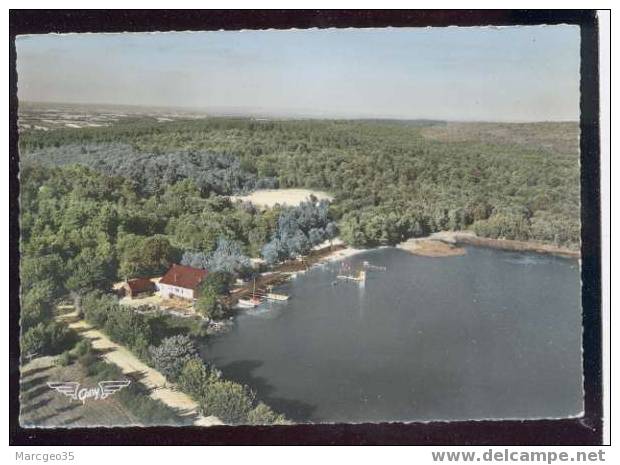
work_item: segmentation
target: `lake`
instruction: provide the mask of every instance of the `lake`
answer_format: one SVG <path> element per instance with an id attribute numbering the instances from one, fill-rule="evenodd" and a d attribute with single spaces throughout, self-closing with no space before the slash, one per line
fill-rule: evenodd
<path id="1" fill-rule="evenodd" d="M 417 257 L 401 249 L 385 248 L 368 251 L 345 260 L 353 268 L 365 261 L 388 268 L 384 271 L 369 271 L 365 286 L 335 279 L 341 270 L 341 262 L 328 263 L 299 275 L 278 290 L 291 296 L 289 302 L 272 302 L 240 314 L 232 331 L 210 339 L 202 349 L 203 357 L 220 368 L 225 376 L 253 387 L 260 399 L 297 422 L 362 422 L 529 418 L 554 418 L 578 415 L 582 410 L 580 273 L 578 261 L 549 256 L 468 247 L 466 256 L 435 258 Z"/>

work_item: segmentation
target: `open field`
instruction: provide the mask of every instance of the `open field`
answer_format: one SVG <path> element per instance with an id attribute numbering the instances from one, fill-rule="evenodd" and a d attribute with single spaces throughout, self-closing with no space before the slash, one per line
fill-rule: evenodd
<path id="1" fill-rule="evenodd" d="M 579 147 L 579 128 L 577 122 L 506 123 L 466 123 L 450 122 L 444 125 L 429 126 L 421 129 L 422 135 L 429 139 L 450 143 L 482 142 L 494 144 L 519 146 L 530 149 L 539 149 L 553 153 L 578 153 Z"/>
<path id="2" fill-rule="evenodd" d="M 178 119 L 191 119 L 205 117 L 204 113 L 197 112 L 184 109 L 158 108 L 148 108 L 136 106 L 112 105 L 85 105 L 56 103 L 52 104 L 28 102 L 20 102 L 18 125 L 20 131 L 28 130 L 43 131 L 56 130 L 66 128 L 71 129 L 98 128 L 121 124 L 129 119 L 136 118 L 149 118 L 155 123 L 161 123 L 174 121 Z"/>
<path id="3" fill-rule="evenodd" d="M 257 206 L 264 207 L 272 207 L 277 204 L 291 206 L 297 206 L 302 202 L 308 200 L 312 194 L 319 200 L 326 199 L 331 201 L 334 198 L 326 192 L 307 189 L 269 189 L 265 190 L 257 190 L 247 195 L 241 196 L 231 196 L 231 200 L 235 200 L 248 201 Z"/>
<path id="4" fill-rule="evenodd" d="M 102 400 L 82 402 L 74 400 L 55 391 L 47 386 L 47 382 L 59 382 L 66 381 L 79 382 L 81 386 L 90 388 L 97 384 L 93 378 L 87 375 L 84 369 L 77 362 L 65 367 L 55 365 L 55 357 L 46 356 L 34 359 L 21 368 L 20 397 L 21 408 L 20 415 L 20 423 L 26 427 L 74 427 L 123 426 L 140 425 L 140 421 L 113 395 Z"/>

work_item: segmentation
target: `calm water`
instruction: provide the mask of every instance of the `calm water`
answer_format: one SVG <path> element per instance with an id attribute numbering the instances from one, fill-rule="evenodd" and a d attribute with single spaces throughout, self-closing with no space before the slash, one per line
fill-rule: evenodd
<path id="1" fill-rule="evenodd" d="M 582 409 L 580 282 L 578 261 L 532 254 L 521 254 L 471 247 L 465 257 L 427 258 L 390 248 L 370 251 L 347 260 L 353 267 L 365 260 L 387 267 L 387 272 L 370 272 L 364 289 L 348 281 L 332 286 L 341 266 L 337 262 L 311 270 L 280 288 L 292 297 L 287 303 L 271 303 L 241 314 L 232 332 L 212 339 L 203 349 L 204 356 L 221 368 L 226 376 L 254 387 L 261 399 L 290 418 L 308 422 L 360 422 L 503 418 L 561 417 L 578 414 Z"/>

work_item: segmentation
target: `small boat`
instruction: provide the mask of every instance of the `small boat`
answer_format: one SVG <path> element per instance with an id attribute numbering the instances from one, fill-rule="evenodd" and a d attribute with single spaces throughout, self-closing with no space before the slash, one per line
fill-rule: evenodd
<path id="1" fill-rule="evenodd" d="M 284 301 L 289 300 L 290 296 L 282 294 L 272 293 L 267 293 L 266 296 L 267 299 L 271 300 L 280 301 Z"/>
<path id="2" fill-rule="evenodd" d="M 256 278 L 254 278 L 253 282 L 253 286 L 252 297 L 249 299 L 239 299 L 238 302 L 238 306 L 242 308 L 254 308 L 258 306 L 261 302 L 260 298 L 256 296 Z"/>
<path id="3" fill-rule="evenodd" d="M 256 298 L 252 298 L 254 299 L 239 299 L 238 302 L 238 306 L 241 308 L 253 308 L 257 307 L 260 303 L 260 300 Z"/>

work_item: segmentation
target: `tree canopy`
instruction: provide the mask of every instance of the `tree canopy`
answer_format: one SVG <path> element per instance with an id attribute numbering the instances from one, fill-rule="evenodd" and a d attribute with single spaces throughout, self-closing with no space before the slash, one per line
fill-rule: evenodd
<path id="1" fill-rule="evenodd" d="M 578 126 L 574 123 L 493 124 L 390 121 L 258 121 L 245 119 L 215 118 L 159 123 L 138 119 L 116 126 L 75 130 L 25 131 L 19 140 L 24 162 L 59 166 L 81 163 L 107 175 L 124 177 L 137 195 L 165 199 L 161 213 L 152 207 L 150 215 L 137 214 L 133 221 L 146 220 L 145 216 L 159 217 L 184 250 L 211 251 L 221 235 L 231 238 L 238 221 L 246 221 L 240 211 L 232 222 L 217 220 L 212 225 L 209 217 L 197 214 L 195 198 L 242 192 L 262 187 L 300 187 L 327 190 L 336 196 L 330 210 L 346 241 L 365 246 L 389 243 L 443 229 L 473 228 L 482 235 L 549 242 L 577 248 L 579 241 L 579 175 Z M 245 238 L 244 245 L 254 257 L 271 238 L 269 225 L 253 225 L 258 232 Z M 192 181 L 191 191 L 185 183 L 180 200 L 165 194 L 184 181 Z M 119 219 L 107 215 L 99 222 L 112 228 Z M 84 185 L 81 191 L 90 196 L 96 191 Z M 519 216 L 515 209 L 525 209 L 531 213 Z M 299 235 L 298 248 L 306 246 Z M 74 214 L 72 222 L 81 221 Z"/>

